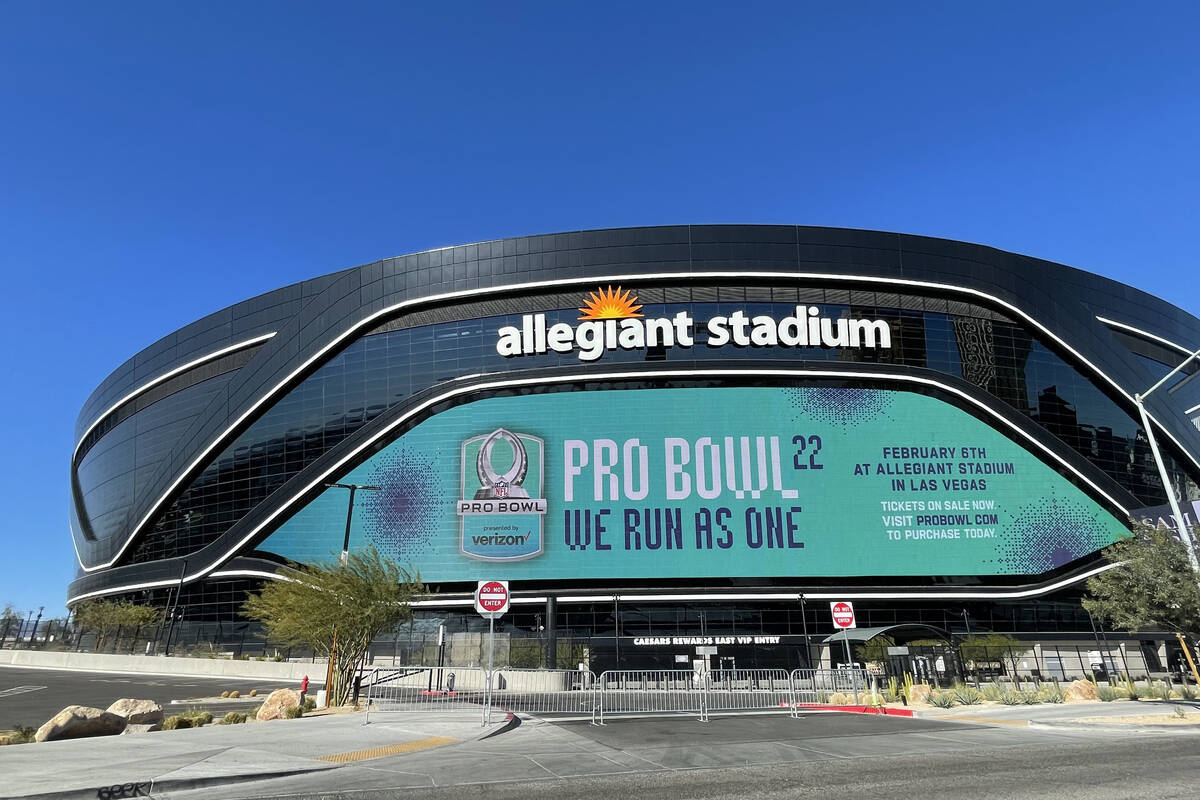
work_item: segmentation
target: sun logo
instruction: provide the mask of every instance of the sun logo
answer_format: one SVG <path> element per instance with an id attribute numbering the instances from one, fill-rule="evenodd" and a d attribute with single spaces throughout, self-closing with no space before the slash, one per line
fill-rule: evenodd
<path id="1" fill-rule="evenodd" d="M 585 299 L 584 306 L 578 309 L 581 313 L 580 320 L 615 319 L 639 317 L 643 316 L 640 312 L 642 306 L 637 303 L 637 297 L 632 295 L 629 291 L 623 291 L 619 285 L 614 292 L 611 286 L 591 293 Z"/>

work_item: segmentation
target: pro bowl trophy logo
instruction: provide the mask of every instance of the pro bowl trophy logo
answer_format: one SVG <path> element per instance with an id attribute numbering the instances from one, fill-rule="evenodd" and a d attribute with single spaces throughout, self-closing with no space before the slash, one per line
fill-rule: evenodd
<path id="1" fill-rule="evenodd" d="M 543 497 L 544 475 L 544 442 L 541 438 L 500 428 L 490 433 L 464 440 L 461 449 L 461 498 L 456 505 L 460 521 L 461 552 L 468 557 L 486 561 L 514 561 L 535 557 L 543 551 L 543 522 L 548 504 Z"/>

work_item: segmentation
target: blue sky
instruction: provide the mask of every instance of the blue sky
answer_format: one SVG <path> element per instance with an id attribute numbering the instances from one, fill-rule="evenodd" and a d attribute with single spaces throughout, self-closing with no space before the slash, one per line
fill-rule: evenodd
<path id="1" fill-rule="evenodd" d="M 606 226 L 719 222 L 795 223 L 895 230 L 972 241 L 1063 262 L 1132 283 L 1200 315 L 1196 262 L 1200 60 L 1194 42 L 1200 11 L 1194 3 L 688 3 L 406 4 L 389 2 L 21 3 L 0 1 L 0 268 L 7 293 L 0 416 L 7 453 L 1 461 L 0 602 L 60 614 L 74 561 L 68 533 L 68 465 L 75 415 L 97 382 L 136 351 L 195 318 L 285 283 L 404 252 L 506 236 Z"/>

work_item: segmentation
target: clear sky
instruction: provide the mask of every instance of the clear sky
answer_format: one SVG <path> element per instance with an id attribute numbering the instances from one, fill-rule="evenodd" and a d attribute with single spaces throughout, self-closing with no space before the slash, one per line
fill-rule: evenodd
<path id="1" fill-rule="evenodd" d="M 1134 284 L 1200 315 L 1196 258 L 1200 67 L 1195 40 L 1200 8 L 1196 3 L 1036 2 L 532 3 L 264 2 L 0 2 L 0 269 L 5 300 L 0 410 L 5 456 L 0 462 L 0 602 L 60 614 L 75 564 L 68 531 L 68 466 L 75 416 L 89 393 L 112 369 L 152 341 L 209 312 L 296 280 L 406 252 L 499 237 L 596 227 L 685 223 L 789 223 L 893 230 L 973 241 L 1070 264 Z"/>

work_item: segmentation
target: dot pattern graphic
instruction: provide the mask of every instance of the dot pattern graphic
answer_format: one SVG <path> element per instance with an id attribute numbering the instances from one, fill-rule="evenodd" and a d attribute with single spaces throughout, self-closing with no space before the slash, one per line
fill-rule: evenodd
<path id="1" fill-rule="evenodd" d="M 802 413 L 803 418 L 814 420 L 846 428 L 856 428 L 882 418 L 893 421 L 887 412 L 893 403 L 893 393 L 881 390 L 834 387 L 798 387 L 784 391 L 791 406 Z M 794 420 L 802 421 L 798 415 Z"/>
<path id="2" fill-rule="evenodd" d="M 1006 572 L 1013 574 L 1039 573 L 1059 567 L 1112 543 L 1111 537 L 1093 511 L 1074 501 L 1052 495 L 1020 508 L 1004 534 L 1005 540 L 999 545 L 997 562 L 1004 566 Z"/>
<path id="3" fill-rule="evenodd" d="M 364 492 L 364 530 L 368 539 L 383 553 L 401 557 L 414 557 L 428 552 L 437 529 L 438 512 L 444 493 L 438 479 L 436 460 L 417 450 L 405 448 L 379 454 L 370 481 L 381 487 L 380 491 Z"/>

